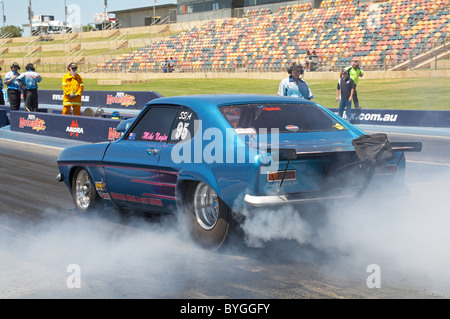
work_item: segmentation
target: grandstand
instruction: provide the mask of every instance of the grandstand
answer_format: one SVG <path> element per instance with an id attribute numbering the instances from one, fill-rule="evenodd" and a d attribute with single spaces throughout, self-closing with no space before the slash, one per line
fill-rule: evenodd
<path id="1" fill-rule="evenodd" d="M 271 8 L 248 9 L 241 18 L 231 18 L 211 20 L 186 31 L 98 64 L 96 72 L 161 72 L 160 65 L 165 58 L 172 57 L 177 61 L 177 72 L 238 71 L 281 71 L 292 61 L 302 62 L 307 50 L 315 50 L 319 57 L 319 70 L 328 71 L 335 71 L 349 64 L 352 58 L 357 57 L 366 70 L 387 70 L 403 64 L 410 68 L 412 59 L 421 54 L 434 50 L 444 57 L 448 56 L 448 51 L 445 45 L 449 37 L 449 3 L 445 0 L 395 0 L 358 3 L 352 0 L 323 0 L 318 8 L 313 9 L 311 3 L 294 4 L 281 7 L 275 13 Z M 427 56 L 431 61 L 436 54 Z"/>
<path id="2" fill-rule="evenodd" d="M 449 57 L 449 4 L 447 0 L 397 0 L 365 2 L 353 0 L 322 0 L 318 6 L 312 7 L 317 1 L 303 2 L 291 1 L 275 6 L 263 6 L 251 7 L 238 17 L 175 24 L 89 32 L 82 32 L 78 34 L 54 35 L 43 37 L 0 39 L 0 65 L 7 66 L 16 61 L 24 65 L 29 62 L 37 64 L 40 72 L 65 72 L 65 65 L 73 60 L 79 63 L 81 71 L 101 77 L 103 73 L 132 74 L 156 74 L 162 72 L 160 66 L 165 58 L 173 57 L 177 62 L 176 73 L 215 72 L 285 72 L 286 66 L 293 61 L 302 62 L 307 50 L 315 50 L 319 57 L 318 71 L 336 71 L 349 64 L 354 57 L 358 58 L 365 70 L 402 70 L 434 67 L 438 59 Z"/>

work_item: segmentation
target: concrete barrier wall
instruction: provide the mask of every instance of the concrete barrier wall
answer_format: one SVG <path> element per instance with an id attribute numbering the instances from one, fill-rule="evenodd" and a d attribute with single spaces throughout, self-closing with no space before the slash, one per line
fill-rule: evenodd
<path id="1" fill-rule="evenodd" d="M 44 136 L 48 136 L 90 142 L 100 142 L 114 140 L 119 137 L 115 129 L 121 120 L 102 118 L 74 116 L 36 112 L 12 111 L 10 114 L 10 130 L 20 132 Z"/>
<path id="2" fill-rule="evenodd" d="M 0 109 L 0 127 L 3 127 L 7 125 L 8 123 L 8 119 L 6 110 L 2 109 Z"/>
<path id="3" fill-rule="evenodd" d="M 105 108 L 124 109 L 139 110 L 143 108 L 148 101 L 163 96 L 157 92 L 151 91 L 94 91 L 84 90 L 82 97 L 82 105 L 90 107 L 100 107 Z M 39 104 L 62 105 L 63 99 L 63 94 L 62 90 L 39 90 Z"/>

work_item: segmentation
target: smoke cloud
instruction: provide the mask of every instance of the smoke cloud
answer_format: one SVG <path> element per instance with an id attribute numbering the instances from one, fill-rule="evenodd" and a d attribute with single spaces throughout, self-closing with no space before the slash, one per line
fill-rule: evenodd
<path id="1" fill-rule="evenodd" d="M 365 197 L 355 203 L 340 202 L 339 206 L 324 207 L 301 211 L 293 207 L 269 208 L 243 212 L 241 228 L 243 241 L 230 242 L 222 252 L 213 252 L 202 249 L 192 242 L 184 227 L 183 221 L 170 216 L 152 220 L 138 215 L 122 215 L 111 211 L 85 216 L 48 209 L 40 218 L 32 218 L 0 214 L 0 298 L 197 298 L 222 296 L 239 297 L 264 296 L 264 284 L 258 294 L 233 283 L 238 277 L 244 282 L 262 280 L 254 269 L 264 270 L 267 265 L 304 265 L 308 263 L 324 275 L 365 285 L 368 265 L 378 265 L 381 271 L 381 288 L 406 284 L 450 295 L 448 268 L 450 270 L 450 195 L 450 172 L 409 183 L 410 193 L 396 198 L 387 194 L 371 198 Z M 67 269 L 71 265 L 79 265 L 81 289 L 69 289 L 68 281 L 74 273 Z"/>
<path id="2" fill-rule="evenodd" d="M 162 218 L 162 220 L 149 220 L 143 216 L 127 217 L 104 213 L 100 213 L 85 217 L 74 215 L 68 216 L 67 212 L 47 211 L 39 222 L 24 221 L 2 216 L 0 223 L 0 298 L 143 298 L 175 297 L 190 284 L 184 278 L 201 281 L 206 272 L 204 258 L 213 253 L 203 250 L 191 242 L 187 233 L 179 227 L 180 223 L 174 218 Z M 71 274 L 69 265 L 76 265 L 80 268 L 81 289 L 70 289 L 68 284 Z"/>
<path id="3" fill-rule="evenodd" d="M 357 202 L 340 202 L 339 205 L 329 206 L 322 210 L 306 212 L 290 207 L 272 210 L 264 209 L 244 213 L 246 220 L 242 225 L 247 245 L 254 247 L 270 247 L 278 251 L 275 256 L 279 258 L 281 250 L 288 248 L 291 260 L 304 261 L 310 257 L 312 246 L 314 250 L 314 260 L 323 272 L 351 280 L 356 279 L 363 283 L 368 275 L 366 269 L 371 265 L 379 265 L 382 283 L 392 286 L 406 282 L 411 282 L 430 289 L 440 289 L 446 294 L 450 293 L 450 276 L 447 271 L 450 267 L 450 198 L 448 192 L 450 185 L 450 173 L 446 173 L 444 168 L 440 174 L 421 176 L 418 182 L 408 184 L 409 193 L 401 195 L 393 195 L 389 192 L 371 197 L 365 196 Z M 290 240 L 299 243 L 296 248 L 282 244 L 274 248 L 269 242 L 281 239 Z M 284 259 L 288 253 L 283 254 Z"/>

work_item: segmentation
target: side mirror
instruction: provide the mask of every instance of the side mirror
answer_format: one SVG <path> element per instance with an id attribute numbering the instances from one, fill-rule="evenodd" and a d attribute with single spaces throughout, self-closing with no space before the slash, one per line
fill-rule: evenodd
<path id="1" fill-rule="evenodd" d="M 122 133 L 124 133 L 130 128 L 133 123 L 135 119 L 136 118 L 133 118 L 126 120 L 119 123 L 116 128 L 116 132 L 124 134 Z"/>

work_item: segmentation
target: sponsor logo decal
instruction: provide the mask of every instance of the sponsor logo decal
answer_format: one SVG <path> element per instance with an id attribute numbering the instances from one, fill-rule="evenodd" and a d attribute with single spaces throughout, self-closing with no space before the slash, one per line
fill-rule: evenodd
<path id="1" fill-rule="evenodd" d="M 64 94 L 63 96 L 63 94 L 52 94 L 52 101 L 63 101 Z M 90 96 L 88 95 L 82 95 L 82 102 L 89 102 L 90 100 Z"/>
<path id="2" fill-rule="evenodd" d="M 110 195 L 112 199 L 125 201 L 143 204 L 148 205 L 159 206 L 163 207 L 162 201 L 159 199 L 133 195 L 111 192 Z"/>
<path id="3" fill-rule="evenodd" d="M 263 105 L 259 105 L 258 108 L 261 109 L 265 110 L 266 111 L 279 111 L 282 109 L 279 106 L 275 107 L 267 107 Z"/>
<path id="4" fill-rule="evenodd" d="M 78 138 L 79 134 L 84 134 L 84 129 L 81 127 L 79 127 L 77 120 L 73 120 L 70 126 L 67 126 L 66 131 L 68 133 L 70 133 L 70 136 L 76 135 L 74 136 Z"/>
<path id="5" fill-rule="evenodd" d="M 37 117 L 35 116 L 37 115 L 30 114 L 26 119 L 21 117 L 20 116 L 19 123 L 19 127 L 22 128 L 30 127 L 34 130 L 39 131 L 44 130 L 46 129 L 45 122 L 45 121 Z"/>
<path id="6" fill-rule="evenodd" d="M 295 125 L 287 125 L 285 126 L 286 130 L 295 132 L 299 130 L 299 127 Z"/>
<path id="7" fill-rule="evenodd" d="M 118 92 L 117 91 L 116 96 L 110 95 L 108 93 L 106 104 L 108 105 L 115 104 L 119 104 L 127 107 L 131 105 L 136 105 L 135 96 L 127 94 L 123 92 Z"/>
<path id="8" fill-rule="evenodd" d="M 121 137 L 121 133 L 117 132 L 115 128 L 110 127 L 109 129 L 108 136 L 108 140 L 112 141 L 115 140 L 119 139 Z"/>

